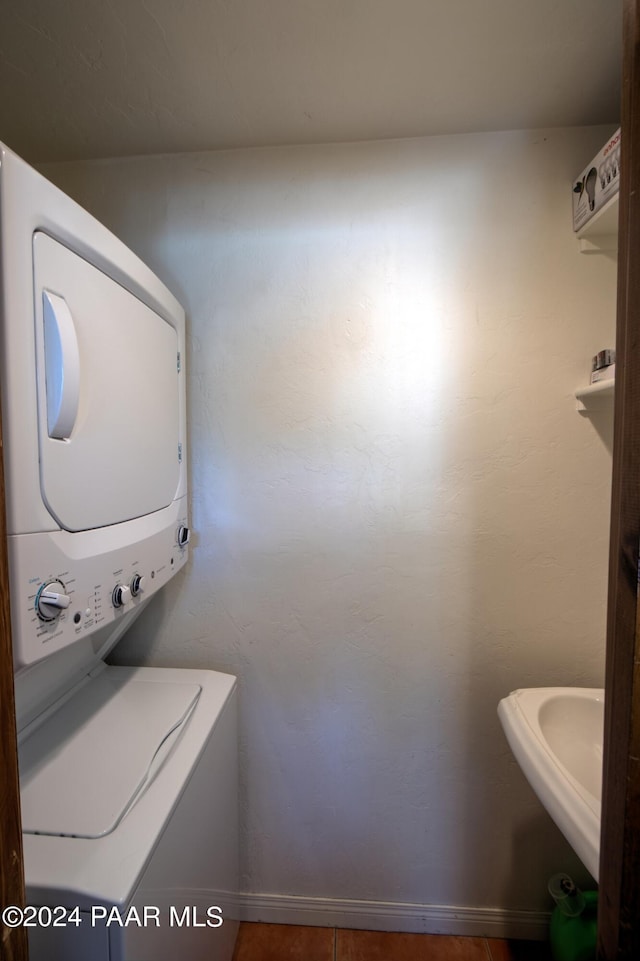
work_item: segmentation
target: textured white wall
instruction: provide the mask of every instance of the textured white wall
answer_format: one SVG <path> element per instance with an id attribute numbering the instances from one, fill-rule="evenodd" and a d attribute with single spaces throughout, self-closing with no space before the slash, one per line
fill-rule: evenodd
<path id="1" fill-rule="evenodd" d="M 425 904 L 536 909 L 547 907 L 546 878 L 557 869 L 577 870 L 574 858 L 530 790 L 510 754 L 495 715 L 498 699 L 517 686 L 603 683 L 603 666 L 612 413 L 586 418 L 576 412 L 573 389 L 586 381 L 590 355 L 614 343 L 615 265 L 610 257 L 580 255 L 571 228 L 571 183 L 611 130 L 594 128 L 477 135 L 352 145 L 225 152 L 46 167 L 45 172 L 92 210 L 152 266 L 185 305 L 189 319 L 188 372 L 192 517 L 197 539 L 188 568 L 153 605 L 118 648 L 118 661 L 224 669 L 241 677 L 243 887 L 251 892 Z"/>

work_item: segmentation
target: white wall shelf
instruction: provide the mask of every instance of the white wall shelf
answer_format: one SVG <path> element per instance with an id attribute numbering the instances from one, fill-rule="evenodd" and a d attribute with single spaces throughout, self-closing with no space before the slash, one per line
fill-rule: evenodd
<path id="1" fill-rule="evenodd" d="M 581 252 L 589 254 L 595 253 L 616 252 L 618 245 L 618 221 L 619 195 L 617 192 L 587 223 L 575 233 L 580 243 Z"/>
<path id="2" fill-rule="evenodd" d="M 614 395 L 615 379 L 611 378 L 612 379 L 600 381 L 594 384 L 590 384 L 575 391 L 576 402 L 577 400 L 576 408 L 578 411 L 587 412 L 594 410 L 600 410 L 611 407 Z"/>

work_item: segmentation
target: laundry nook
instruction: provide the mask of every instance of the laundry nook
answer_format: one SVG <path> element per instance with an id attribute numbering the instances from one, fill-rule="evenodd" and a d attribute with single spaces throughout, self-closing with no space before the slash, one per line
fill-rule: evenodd
<path id="1" fill-rule="evenodd" d="M 108 666 L 104 659 L 150 600 L 187 563 L 190 539 L 186 459 L 185 336 L 184 311 L 162 283 L 109 231 L 5 147 L 0 147 L 0 197 L 3 283 L 2 366 L 7 513 L 25 873 L 28 904 L 36 922 L 28 931 L 32 961 L 168 961 L 177 957 L 230 959 L 238 923 L 225 916 L 238 884 L 236 679 L 211 671 Z"/>
<path id="2" fill-rule="evenodd" d="M 0 584 L 0 949 L 12 960 L 70 961 L 594 961 L 639 961 L 636 852 L 640 851 L 640 672 L 639 524 L 640 446 L 640 190 L 640 0 L 183 0 L 1 0 L 0 11 L 0 499 Z"/>

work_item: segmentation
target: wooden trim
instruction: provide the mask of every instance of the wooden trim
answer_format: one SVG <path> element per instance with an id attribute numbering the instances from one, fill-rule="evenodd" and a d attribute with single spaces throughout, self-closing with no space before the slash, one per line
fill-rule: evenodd
<path id="1" fill-rule="evenodd" d="M 7 547 L 5 497 L 3 462 L 2 427 L 0 416 L 0 583 L 3 587 L 0 596 L 0 908 L 15 904 L 22 906 L 25 902 L 16 730 L 13 676 L 13 667 Z M 12 929 L 2 925 L 0 929 L 0 957 L 5 961 L 28 961 L 27 930 L 22 927 Z"/>
<path id="2" fill-rule="evenodd" d="M 624 0 L 622 118 L 615 417 L 607 637 L 604 762 L 599 915 L 598 958 L 604 961 L 640 959 L 640 665 L 640 633 L 638 597 L 640 545 L 640 258 L 640 34 L 639 0 Z"/>

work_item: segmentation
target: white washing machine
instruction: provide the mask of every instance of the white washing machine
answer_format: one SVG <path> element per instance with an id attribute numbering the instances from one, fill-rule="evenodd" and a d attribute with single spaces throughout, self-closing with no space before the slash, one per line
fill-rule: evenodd
<path id="1" fill-rule="evenodd" d="M 189 546 L 186 462 L 184 311 L 163 284 L 101 224 L 0 144 L 0 266 L 4 459 L 27 908 L 21 920 L 28 928 L 31 961 L 162 961 L 177 958 L 229 961 L 238 927 L 233 918 L 238 879 L 237 811 L 236 679 L 211 671 L 107 666 L 105 657 L 149 601 L 187 562 Z"/>

